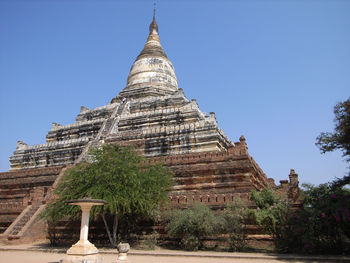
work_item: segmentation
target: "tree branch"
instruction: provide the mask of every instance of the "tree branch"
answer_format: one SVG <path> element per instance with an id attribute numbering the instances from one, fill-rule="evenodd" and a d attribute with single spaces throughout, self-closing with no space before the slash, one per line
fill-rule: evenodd
<path id="1" fill-rule="evenodd" d="M 107 234 L 109 238 L 110 243 L 112 248 L 115 248 L 115 241 L 114 243 L 109 229 L 108 226 L 107 222 L 105 218 L 105 213 L 102 213 L 102 217 L 105 227 Z"/>
<path id="2" fill-rule="evenodd" d="M 114 215 L 113 231 L 113 240 L 115 245 L 117 241 L 117 234 L 118 226 L 118 222 L 119 216 L 118 218 L 118 214 L 117 211 Z"/>

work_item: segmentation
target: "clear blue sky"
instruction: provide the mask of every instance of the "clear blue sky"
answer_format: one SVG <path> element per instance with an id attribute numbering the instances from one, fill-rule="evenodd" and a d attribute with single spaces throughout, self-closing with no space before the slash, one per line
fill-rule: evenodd
<path id="1" fill-rule="evenodd" d="M 350 94 L 350 1 L 305 1 L 243 1 L 157 1 L 157 19 L 163 48 L 174 65 L 179 84 L 189 99 L 196 98 L 201 110 L 207 112 L 214 111 L 220 126 L 232 141 L 238 141 L 241 134 L 245 135 L 250 153 L 269 177 L 279 180 L 286 179 L 290 169 L 294 168 L 299 175 L 301 182 L 322 183 L 344 175 L 347 169 L 340 152 L 321 155 L 314 143 L 320 132 L 333 130 L 333 106 L 339 101 L 346 100 Z M 31 145 L 45 142 L 45 136 L 51 127 L 51 123 L 72 124 L 81 106 L 94 107 L 105 105 L 124 88 L 130 67 L 145 43 L 152 17 L 153 1 L 57 1 L 32 1 L 0 0 L 0 162 L 0 171 L 8 171 L 9 159 L 19 139 Z"/>

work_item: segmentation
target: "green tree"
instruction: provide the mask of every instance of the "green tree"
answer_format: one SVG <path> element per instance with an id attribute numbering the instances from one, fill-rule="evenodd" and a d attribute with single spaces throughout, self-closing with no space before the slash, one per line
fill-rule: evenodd
<path id="1" fill-rule="evenodd" d="M 75 206 L 66 205 L 66 200 L 81 198 L 88 194 L 92 198 L 105 200 L 107 204 L 103 206 L 94 206 L 91 211 L 91 216 L 101 215 L 111 244 L 114 248 L 118 240 L 118 223 L 123 217 L 138 216 L 148 216 L 156 209 L 165 204 L 168 199 L 167 191 L 171 189 L 172 176 L 169 170 L 161 164 L 149 165 L 145 159 L 139 155 L 130 147 L 122 147 L 118 145 L 105 145 L 99 148 L 92 149 L 90 153 L 94 160 L 92 163 L 81 163 L 67 170 L 54 193 L 58 197 L 55 201 L 49 204 L 43 215 L 49 221 L 56 222 L 65 216 L 76 217 L 79 213 L 79 208 Z M 105 216 L 113 216 L 113 221 L 112 226 L 109 226 Z"/>
<path id="2" fill-rule="evenodd" d="M 335 130 L 333 133 L 327 132 L 322 132 L 317 138 L 316 144 L 319 148 L 322 153 L 330 152 L 338 149 L 342 151 L 344 156 L 349 163 L 350 159 L 350 98 L 345 101 L 337 103 L 334 108 L 334 113 L 335 117 L 334 121 L 335 125 Z M 334 181 L 331 186 L 333 188 L 341 187 L 345 185 L 350 184 L 350 174 Z"/>
<path id="3" fill-rule="evenodd" d="M 317 140 L 316 145 L 318 146 L 322 153 L 333 151 L 339 149 L 343 151 L 343 155 L 349 160 L 350 154 L 350 98 L 344 102 L 340 102 L 335 105 L 334 110 L 335 120 L 334 118 L 335 126 L 335 130 L 333 133 L 327 132 L 323 132 L 318 136 L 316 140 Z"/>

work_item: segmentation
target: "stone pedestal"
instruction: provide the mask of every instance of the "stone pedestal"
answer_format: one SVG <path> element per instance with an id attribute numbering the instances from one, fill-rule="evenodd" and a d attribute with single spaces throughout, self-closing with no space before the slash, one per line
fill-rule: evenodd
<path id="1" fill-rule="evenodd" d="M 98 249 L 91 243 L 87 240 L 79 240 L 76 244 L 72 245 L 72 247 L 68 249 L 67 254 L 68 255 L 90 255 L 99 253 Z"/>
<path id="2" fill-rule="evenodd" d="M 118 256 L 117 261 L 111 262 L 114 263 L 130 263 L 129 259 L 128 261 L 127 253 L 130 249 L 130 245 L 127 243 L 120 243 L 117 247 L 119 253 Z"/>
<path id="3" fill-rule="evenodd" d="M 67 255 L 86 255 L 97 254 L 98 250 L 93 244 L 88 241 L 88 235 L 89 219 L 89 215 L 92 204 L 88 203 L 80 203 L 81 208 L 82 212 L 81 226 L 80 235 L 80 240 L 75 244 L 67 251 Z"/>
<path id="4" fill-rule="evenodd" d="M 86 198 L 81 200 L 73 200 L 68 204 L 74 205 L 78 205 L 81 207 L 82 213 L 81 225 L 80 234 L 80 240 L 70 248 L 67 250 L 67 254 L 63 260 L 61 260 L 61 263 L 102 263 L 103 259 L 99 253 L 98 249 L 91 243 L 88 240 L 89 216 L 92 205 L 103 205 L 105 202 L 101 200 L 94 200 Z"/>

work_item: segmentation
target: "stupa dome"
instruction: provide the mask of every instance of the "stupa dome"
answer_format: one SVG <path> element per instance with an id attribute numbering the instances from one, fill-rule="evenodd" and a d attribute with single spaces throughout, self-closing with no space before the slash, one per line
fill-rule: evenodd
<path id="1" fill-rule="evenodd" d="M 155 96 L 166 95 L 171 94 L 178 90 L 178 84 L 173 65 L 163 50 L 160 41 L 158 33 L 158 26 L 156 23 L 154 16 L 150 28 L 150 32 L 145 45 L 143 49 L 136 59 L 131 68 L 127 81 L 127 85 L 121 92 L 118 97 L 123 97 L 127 98 L 129 97 L 138 98 L 136 97 Z"/>

